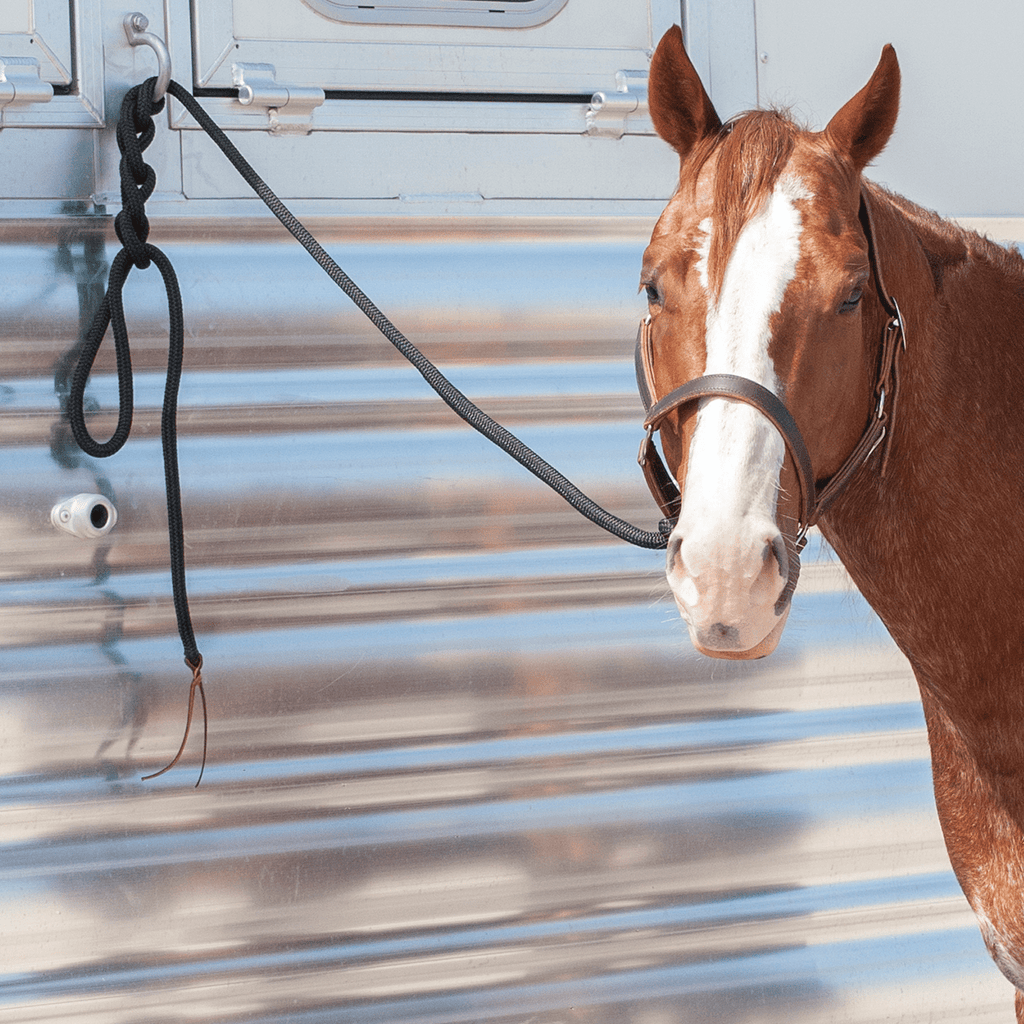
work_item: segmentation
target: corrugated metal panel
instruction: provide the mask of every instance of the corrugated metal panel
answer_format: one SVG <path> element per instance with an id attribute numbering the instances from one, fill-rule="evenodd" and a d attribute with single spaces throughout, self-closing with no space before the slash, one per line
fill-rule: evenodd
<path id="1" fill-rule="evenodd" d="M 190 591 L 211 703 L 210 763 L 198 791 L 192 764 L 145 784 L 138 777 L 165 763 L 181 736 L 187 684 L 169 598 L 156 409 L 164 347 L 159 281 L 136 272 L 127 286 L 141 409 L 127 449 L 101 464 L 76 452 L 59 417 L 59 395 L 83 313 L 102 291 L 106 235 L 88 220 L 9 226 L 0 296 L 3 324 L 0 700 L 0 883 L 3 895 L 0 1013 L 5 1021 L 534 1022 L 1009 1021 L 1012 995 L 988 958 L 950 871 L 933 811 L 923 722 L 909 669 L 830 555 L 812 545 L 783 646 L 763 663 L 708 662 L 692 654 L 663 583 L 661 557 L 608 539 L 450 416 L 296 248 L 263 222 L 153 227 L 181 274 L 189 333 L 180 420 Z M 456 380 L 602 503 L 646 526 L 656 518 L 634 462 L 639 429 L 629 356 L 638 310 L 630 293 L 648 224 L 401 225 L 314 224 L 349 271 Z M 54 531 L 47 518 L 56 500 L 93 488 L 111 494 L 121 519 L 107 539 L 90 543 Z M 114 401 L 108 361 L 89 389 L 101 408 Z"/>

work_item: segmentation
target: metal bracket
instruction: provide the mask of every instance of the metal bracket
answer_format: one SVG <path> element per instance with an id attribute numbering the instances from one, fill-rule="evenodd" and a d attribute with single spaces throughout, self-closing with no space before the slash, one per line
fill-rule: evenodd
<path id="1" fill-rule="evenodd" d="M 0 118 L 5 112 L 34 104 L 50 102 L 53 96 L 53 88 L 50 83 L 42 81 L 40 77 L 40 62 L 34 58 L 10 57 L 2 56 L 0 60 Z"/>
<path id="2" fill-rule="evenodd" d="M 645 116 L 649 112 L 647 95 L 648 75 L 646 71 L 622 70 L 615 73 L 616 91 L 612 93 L 606 92 L 597 92 L 593 94 L 589 108 L 586 113 L 586 135 L 618 139 L 625 133 L 627 119 L 632 115 Z"/>
<path id="3" fill-rule="evenodd" d="M 131 46 L 145 45 L 151 47 L 157 56 L 158 66 L 157 80 L 154 87 L 153 102 L 158 104 L 164 97 L 171 78 L 171 61 L 168 49 L 162 39 L 147 31 L 149 21 L 144 15 L 138 12 L 126 14 L 123 24 L 128 41 Z"/>
<path id="4" fill-rule="evenodd" d="M 276 82 L 276 68 L 269 64 L 236 63 L 232 65 L 232 82 L 238 89 L 238 100 L 242 105 L 266 108 L 270 131 L 274 133 L 309 134 L 312 129 L 312 111 L 325 102 L 325 91 L 317 87 L 286 85 Z"/>

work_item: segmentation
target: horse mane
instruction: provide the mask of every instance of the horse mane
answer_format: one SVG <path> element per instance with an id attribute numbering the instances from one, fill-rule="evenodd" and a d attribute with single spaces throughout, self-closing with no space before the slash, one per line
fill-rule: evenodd
<path id="1" fill-rule="evenodd" d="M 766 196 L 770 194 L 793 150 L 799 129 L 786 112 L 776 109 L 750 111 L 731 120 L 696 144 L 687 163 L 692 170 L 692 184 L 694 188 L 702 168 L 713 156 L 717 157 L 712 212 L 715 225 L 708 256 L 708 282 L 713 297 L 719 294 L 730 254 L 743 227 L 758 211 Z"/>
<path id="2" fill-rule="evenodd" d="M 1024 258 L 1016 248 L 1007 247 L 975 231 L 943 218 L 937 213 L 919 205 L 896 193 L 875 185 L 875 190 L 882 195 L 899 211 L 914 230 L 932 272 L 937 292 L 941 291 L 946 272 L 970 260 L 988 264 L 1011 279 L 1024 280 Z"/>

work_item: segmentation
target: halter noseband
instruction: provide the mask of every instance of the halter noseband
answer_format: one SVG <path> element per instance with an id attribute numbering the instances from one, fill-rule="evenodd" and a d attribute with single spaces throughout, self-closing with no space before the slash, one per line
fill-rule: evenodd
<path id="1" fill-rule="evenodd" d="M 814 474 L 808 449 L 790 412 L 779 397 L 753 380 L 729 374 L 712 374 L 693 379 L 658 400 L 654 385 L 653 344 L 650 315 L 642 321 L 637 338 L 635 360 L 638 388 L 647 413 L 644 425 L 646 433 L 638 459 L 652 494 L 666 518 L 674 523 L 681 510 L 681 491 L 665 467 L 652 437 L 671 412 L 704 398 L 723 397 L 748 403 L 768 418 L 780 433 L 795 467 L 800 492 L 801 510 L 795 546 L 798 553 L 805 544 L 808 531 L 841 493 L 857 471 L 885 439 L 881 472 L 885 472 L 898 380 L 897 352 L 907 349 L 903 323 L 898 304 L 885 285 L 874 240 L 873 219 L 867 189 L 862 187 L 859 215 L 868 243 L 869 258 L 879 298 L 888 318 L 883 334 L 875 387 L 876 407 L 863 435 L 837 472 L 819 487 Z"/>

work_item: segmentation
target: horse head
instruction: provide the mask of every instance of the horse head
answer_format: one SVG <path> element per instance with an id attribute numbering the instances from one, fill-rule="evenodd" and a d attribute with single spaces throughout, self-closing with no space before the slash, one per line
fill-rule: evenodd
<path id="1" fill-rule="evenodd" d="M 650 111 L 656 130 L 680 155 L 679 186 L 660 218 L 644 256 L 641 282 L 650 303 L 646 332 L 647 383 L 655 400 L 692 381 L 742 381 L 674 405 L 658 422 L 666 458 L 680 490 L 678 518 L 667 543 L 667 578 L 697 650 L 715 657 L 752 659 L 774 651 L 789 613 L 801 538 L 822 505 L 814 497 L 846 471 L 876 412 L 879 356 L 889 305 L 872 258 L 861 172 L 890 139 L 898 111 L 900 75 L 894 50 L 887 45 L 869 82 L 818 133 L 804 130 L 778 111 L 754 111 L 723 124 L 686 53 L 679 28 L 665 34 L 652 60 L 649 83 Z M 778 425 L 787 415 L 796 426 L 788 430 Z M 778 413 L 755 397 L 765 394 Z"/>

